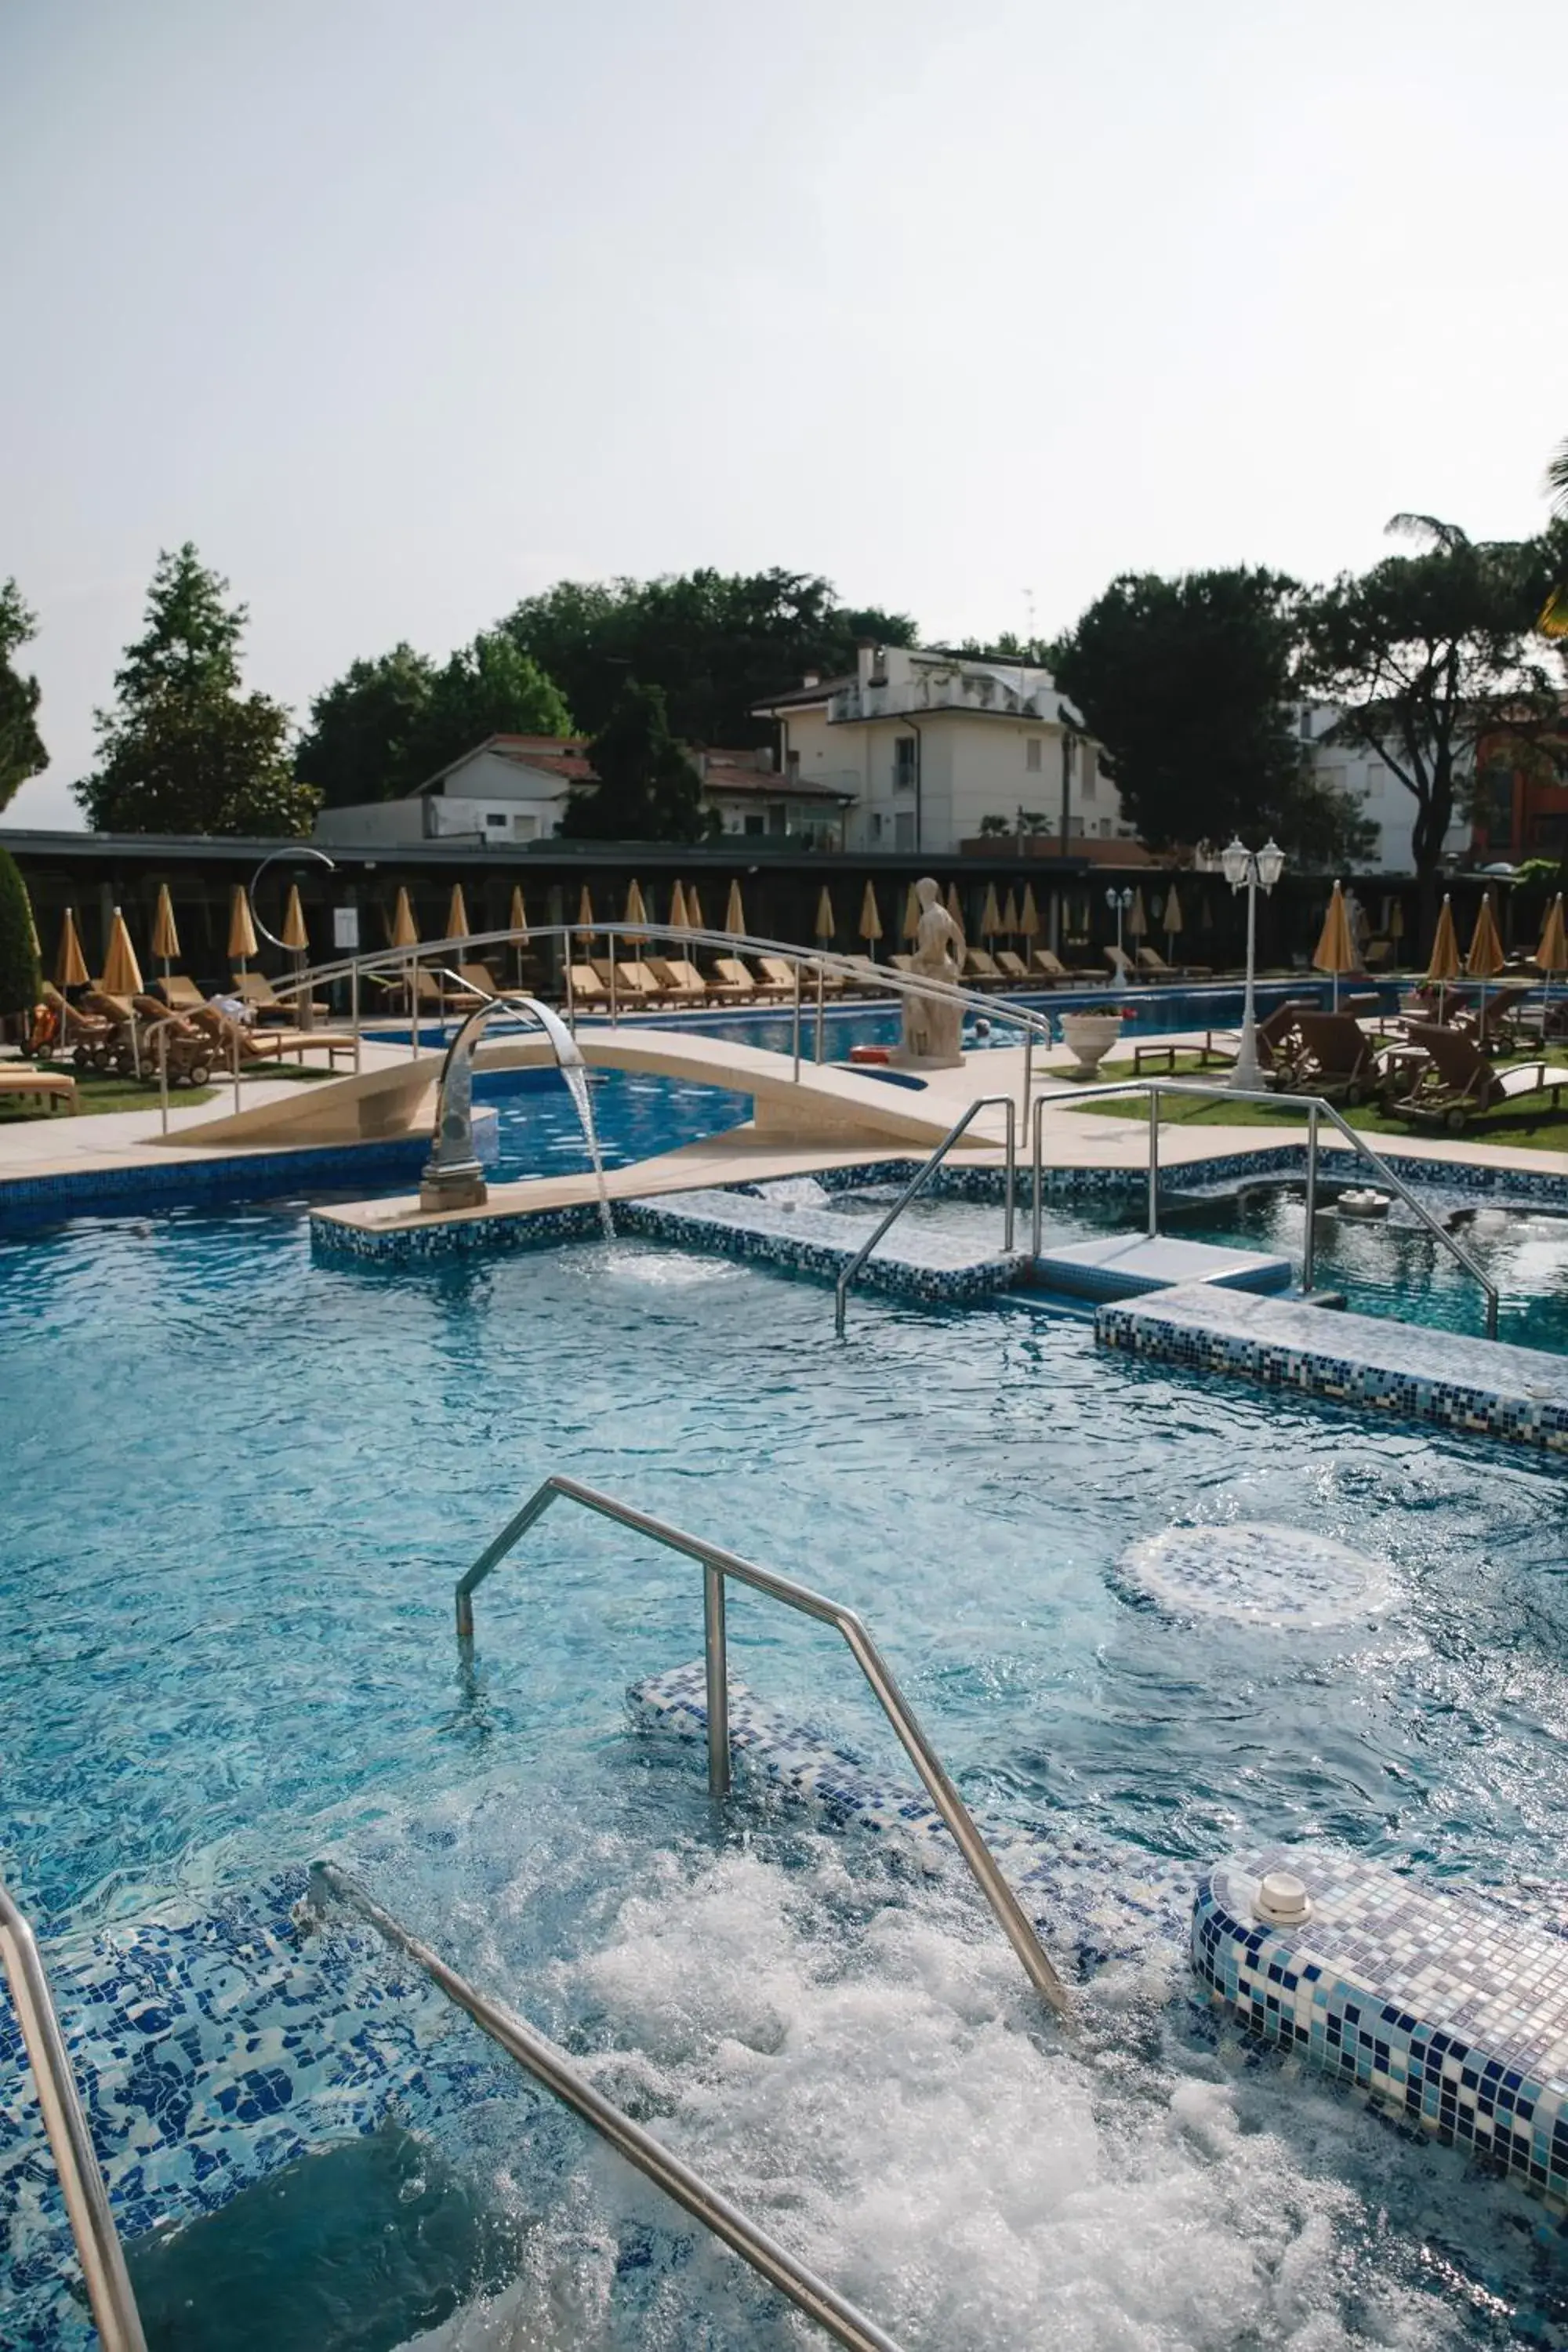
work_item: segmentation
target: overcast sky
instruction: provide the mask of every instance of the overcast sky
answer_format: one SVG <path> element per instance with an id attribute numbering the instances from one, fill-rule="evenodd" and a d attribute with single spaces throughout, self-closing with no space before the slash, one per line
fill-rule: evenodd
<path id="1" fill-rule="evenodd" d="M 1568 289 L 1563 221 L 1568 12 L 1562 0 L 0 0 L 0 562 L 36 608 L 49 770 L 13 802 L 5 824 L 76 823 L 70 795 L 158 551 L 190 537 L 251 607 L 247 676 L 297 710 L 350 661 L 404 638 L 439 654 L 554 578 L 775 565 L 827 572 L 846 599 L 910 611 L 932 639 L 1066 623 L 1120 570 L 1258 561 L 1312 578 L 1376 560 L 1389 513 L 1415 507 L 1496 537 L 1541 528 L 1544 462 L 1568 430 Z"/>

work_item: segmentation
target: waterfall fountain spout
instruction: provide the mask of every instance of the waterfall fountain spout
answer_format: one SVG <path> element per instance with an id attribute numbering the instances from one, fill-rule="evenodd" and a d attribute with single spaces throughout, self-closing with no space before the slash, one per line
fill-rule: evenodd
<path id="1" fill-rule="evenodd" d="M 529 995 L 505 994 L 483 1002 L 465 1017 L 447 1050 L 439 1080 L 431 1154 L 422 1172 L 419 1206 L 426 1212 L 483 1206 L 489 1189 L 474 1145 L 472 1109 L 472 1057 L 489 1019 L 502 1010 L 534 1020 L 544 1032 L 575 1104 L 597 1182 L 601 1216 L 607 1237 L 613 1238 L 615 1230 L 588 1090 L 586 1066 L 574 1036 L 552 1011 Z"/>

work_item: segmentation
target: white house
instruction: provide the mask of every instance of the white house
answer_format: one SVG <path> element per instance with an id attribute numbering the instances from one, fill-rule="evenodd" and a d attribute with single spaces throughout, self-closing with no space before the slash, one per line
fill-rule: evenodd
<path id="1" fill-rule="evenodd" d="M 1412 841 L 1418 803 L 1381 758 L 1357 746 L 1325 741 L 1340 715 L 1333 705 L 1314 704 L 1299 707 L 1296 723 L 1311 771 L 1319 782 L 1349 792 L 1361 803 L 1364 815 L 1376 829 L 1376 842 L 1360 864 L 1360 870 L 1387 874 L 1412 874 L 1415 871 Z M 1443 856 L 1463 857 L 1468 853 L 1472 829 L 1470 817 L 1455 813 L 1444 838 Z"/>
<path id="2" fill-rule="evenodd" d="M 348 846 L 461 839 L 502 849 L 542 840 L 559 832 L 570 792 L 595 782 L 585 740 L 498 734 L 464 754 L 405 796 L 387 801 L 325 808 L 318 815 L 314 835 L 322 844 Z M 850 796 L 819 782 L 785 778 L 775 770 L 771 751 L 735 750 L 688 753 L 700 777 L 703 804 L 716 812 L 725 833 L 797 845 L 840 846 L 844 806 Z"/>
<path id="3" fill-rule="evenodd" d="M 855 674 L 828 679 L 808 677 L 801 687 L 752 708 L 780 728 L 779 771 L 790 785 L 828 788 L 846 803 L 845 845 L 851 849 L 948 852 L 980 835 L 985 819 L 1004 819 L 1011 830 L 1025 818 L 1061 844 L 1064 796 L 1068 806 L 1068 846 L 1077 855 L 1091 843 L 1134 838 L 1091 740 L 1044 668 L 926 650 L 868 646 L 860 647 Z"/>

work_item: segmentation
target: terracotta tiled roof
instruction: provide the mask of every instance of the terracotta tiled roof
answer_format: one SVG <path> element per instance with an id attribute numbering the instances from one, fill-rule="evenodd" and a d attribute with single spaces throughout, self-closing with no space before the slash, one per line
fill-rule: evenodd
<path id="1" fill-rule="evenodd" d="M 854 793 L 775 772 L 717 763 L 710 756 L 704 768 L 703 787 L 712 793 L 750 794 L 773 800 L 816 799 L 837 803 L 854 798 Z"/>

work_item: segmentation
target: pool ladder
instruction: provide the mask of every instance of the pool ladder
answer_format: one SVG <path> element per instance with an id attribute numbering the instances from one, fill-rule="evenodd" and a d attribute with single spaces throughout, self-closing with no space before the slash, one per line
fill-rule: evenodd
<path id="1" fill-rule="evenodd" d="M 459 1581 L 456 1594 L 458 1641 L 472 1644 L 474 1591 L 556 1500 L 565 1499 L 700 1563 L 703 1572 L 709 1780 L 713 1797 L 727 1798 L 731 1783 L 726 1601 L 729 1579 L 833 1628 L 849 1648 L 1037 1991 L 1059 2015 L 1069 2006 L 1063 1983 L 863 1622 L 854 1611 L 768 1569 L 563 1474 L 546 1478 Z M 416 1966 L 533 2078 L 848 2352 L 900 2352 L 895 2340 L 604 2095 L 566 2055 L 512 2011 L 476 1988 L 336 1864 L 319 1860 L 310 1870 L 311 1907 L 319 1918 L 332 1903 L 347 1907 Z M 0 1886 L 0 1959 L 10 1980 L 97 2326 L 105 2352 L 146 2352 L 146 2345 L 107 2195 L 42 1965 L 29 1927 Z"/>

